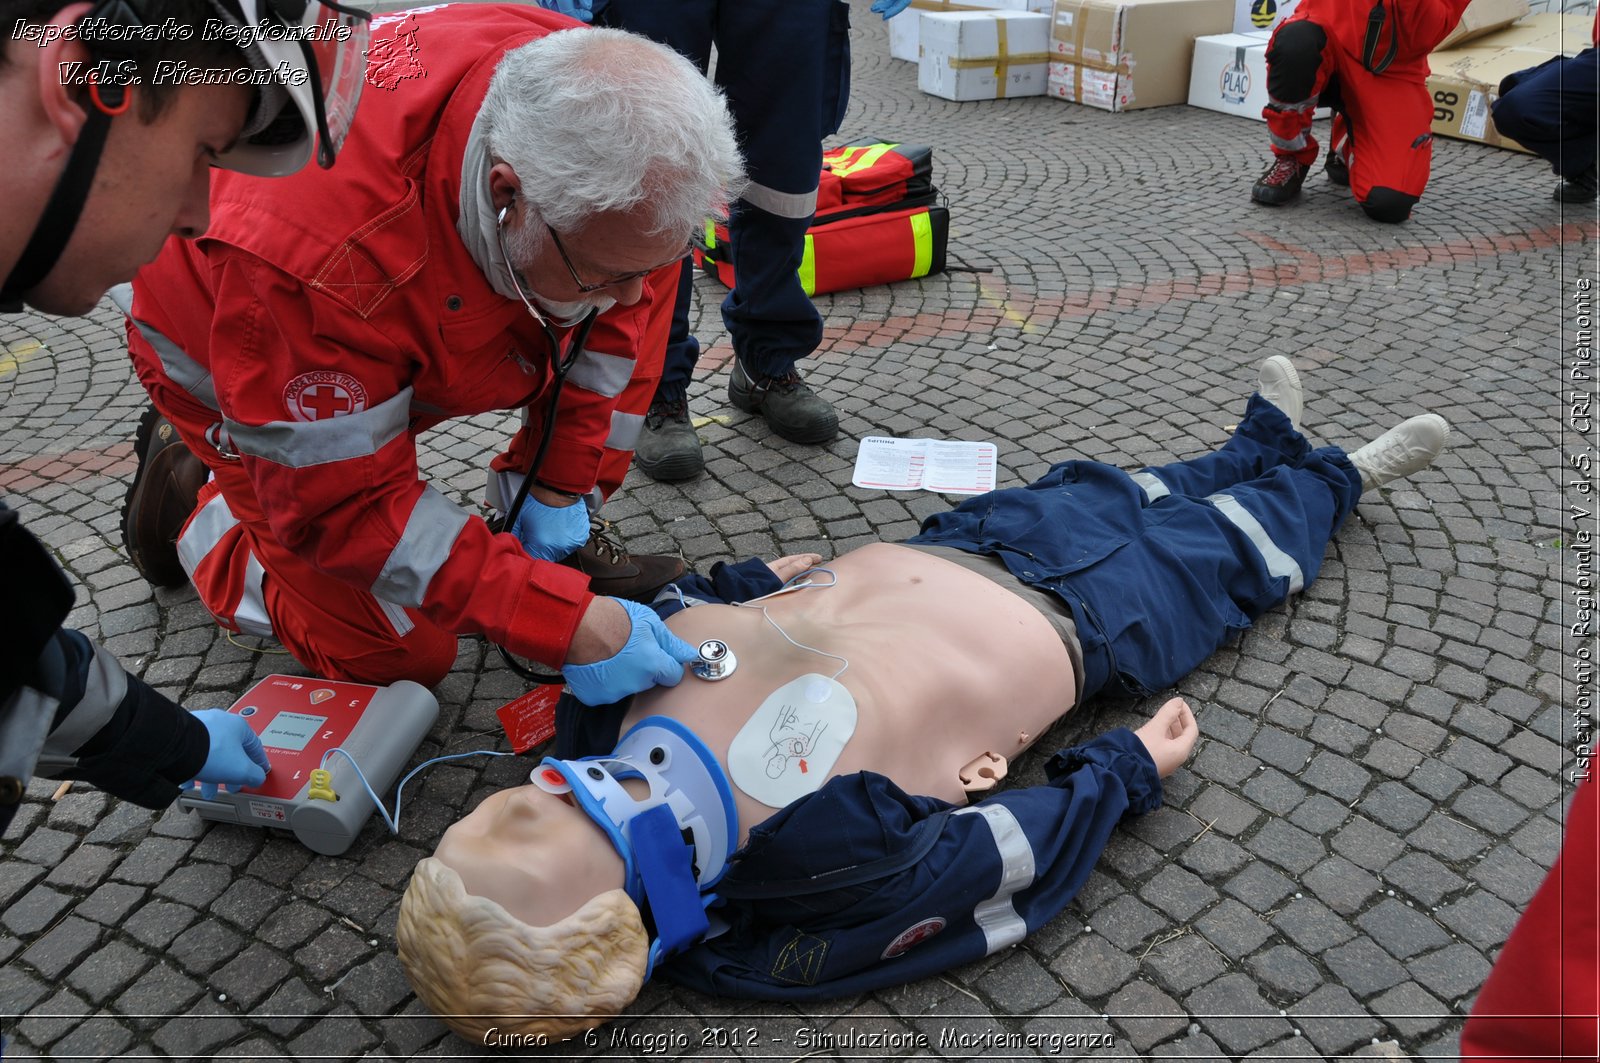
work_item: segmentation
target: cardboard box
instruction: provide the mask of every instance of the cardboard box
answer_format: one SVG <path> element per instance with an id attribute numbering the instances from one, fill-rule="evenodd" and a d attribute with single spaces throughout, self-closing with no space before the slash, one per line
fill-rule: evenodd
<path id="1" fill-rule="evenodd" d="M 1051 29 L 1051 66 L 1048 89 L 1050 95 L 1116 112 L 1186 102 L 1194 38 L 1226 32 L 1233 17 L 1233 0 L 1056 0 Z"/>
<path id="2" fill-rule="evenodd" d="M 1456 27 L 1433 50 L 1442 51 L 1457 47 L 1511 25 L 1528 14 L 1530 10 L 1528 0 L 1471 0 Z"/>
<path id="3" fill-rule="evenodd" d="M 961 101 L 1044 95 L 1051 17 L 1041 13 L 1001 11 L 975 12 L 924 13 L 921 25 L 921 54 L 918 84 L 922 91 L 945 99 Z"/>
<path id="4" fill-rule="evenodd" d="M 1265 52 L 1270 38 L 1265 33 L 1212 35 L 1196 38 L 1190 76 L 1188 104 L 1264 122 L 1262 111 L 1267 101 Z M 1331 115 L 1330 108 L 1320 107 L 1314 113 L 1314 118 L 1325 118 Z"/>
<path id="5" fill-rule="evenodd" d="M 1493 124 L 1491 112 L 1501 80 L 1508 75 L 1537 65 L 1558 54 L 1573 55 L 1591 45 L 1591 21 L 1552 13 L 1528 17 L 1513 25 L 1471 42 L 1467 47 L 1434 52 L 1429 58 L 1431 73 L 1426 84 L 1434 103 L 1432 130 L 1436 135 L 1477 142 L 1516 151 L 1527 151 L 1514 141 L 1501 137 Z"/>
<path id="6" fill-rule="evenodd" d="M 1235 12 L 1232 33 L 1253 33 L 1258 32 L 1268 34 L 1291 15 L 1298 5 L 1298 0 L 1235 0 Z"/>
<path id="7" fill-rule="evenodd" d="M 1199 37 L 1195 40 L 1188 97 L 1189 105 L 1260 120 L 1267 101 L 1265 53 L 1268 40 L 1260 35 L 1231 33 Z"/>
<path id="8" fill-rule="evenodd" d="M 1029 11 L 1049 14 L 1054 0 L 912 0 L 911 6 L 888 21 L 890 57 L 917 63 L 920 57 L 920 17 L 927 12 L 944 13 L 964 11 L 995 10 Z"/>

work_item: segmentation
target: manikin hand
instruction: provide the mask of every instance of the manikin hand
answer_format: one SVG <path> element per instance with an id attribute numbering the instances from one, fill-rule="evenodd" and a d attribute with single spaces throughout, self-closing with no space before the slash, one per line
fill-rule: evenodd
<path id="1" fill-rule="evenodd" d="M 785 556 L 769 562 L 769 567 L 781 582 L 785 582 L 823 563 L 821 554 L 805 553 Z"/>
<path id="2" fill-rule="evenodd" d="M 1135 732 L 1156 764 L 1160 776 L 1164 778 L 1169 776 L 1188 759 L 1198 737 L 1198 727 L 1190 706 L 1181 698 L 1173 698 L 1158 709 L 1151 719 Z"/>

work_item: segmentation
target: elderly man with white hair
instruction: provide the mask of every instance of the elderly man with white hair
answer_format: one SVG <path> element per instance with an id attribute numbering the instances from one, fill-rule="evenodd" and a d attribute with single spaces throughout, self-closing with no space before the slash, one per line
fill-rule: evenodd
<path id="1" fill-rule="evenodd" d="M 138 433 L 139 468 L 123 519 L 130 555 L 153 582 L 192 581 L 209 609 L 229 630 L 276 636 L 301 663 L 325 676 L 370 682 L 439 681 L 457 659 L 456 635 L 480 632 L 514 653 L 560 669 L 579 698 L 602 703 L 680 676 L 693 651 L 632 600 L 680 574 L 681 561 L 603 581 L 560 563 L 591 540 L 590 507 L 619 484 L 661 365 L 678 261 L 707 215 L 724 215 L 743 178 L 725 103 L 689 63 L 668 49 L 623 32 L 584 28 L 537 8 L 483 4 L 425 8 L 376 20 L 363 111 L 335 168 L 268 183 L 229 174 L 214 183 L 211 232 L 190 246 L 171 243 L 132 285 L 130 353 L 155 406 Z M 428 484 L 418 471 L 417 436 L 449 419 L 498 410 L 522 410 L 522 429 L 490 466 L 489 504 L 505 516 L 504 533 Z"/>

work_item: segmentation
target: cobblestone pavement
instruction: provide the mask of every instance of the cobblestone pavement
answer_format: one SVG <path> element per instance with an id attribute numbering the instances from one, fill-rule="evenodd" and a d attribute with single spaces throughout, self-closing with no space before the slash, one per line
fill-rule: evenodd
<path id="1" fill-rule="evenodd" d="M 1033 1033 L 1103 1038 L 1110 1046 L 1060 1050 L 1087 1058 L 1332 1058 L 1388 1041 L 1421 1058 L 1447 1058 L 1492 957 L 1558 850 L 1569 742 L 1563 728 L 1564 534 L 1562 344 L 1577 275 L 1594 276 L 1596 216 L 1551 201 L 1552 178 L 1534 158 L 1448 140 L 1436 144 L 1434 180 L 1410 224 L 1379 227 L 1315 174 L 1300 205 L 1271 211 L 1248 203 L 1248 187 L 1267 160 L 1264 125 L 1180 106 L 1113 115 L 1041 98 L 952 105 L 918 93 L 913 66 L 888 60 L 881 22 L 856 0 L 854 100 L 840 140 L 870 135 L 936 145 L 936 179 L 951 200 L 953 253 L 976 270 L 822 298 L 828 337 L 807 372 L 840 409 L 844 435 L 824 449 L 789 446 L 725 403 L 727 346 L 715 308 L 721 289 L 700 280 L 699 334 L 710 345 L 691 402 L 706 423 L 708 475 L 683 487 L 633 478 L 606 510 L 635 551 L 681 551 L 692 562 L 813 550 L 827 555 L 910 532 L 945 499 L 851 488 L 856 439 L 872 433 L 998 440 L 1002 484 L 1024 483 L 1067 455 L 1135 465 L 1203 452 L 1222 442 L 1266 353 L 1293 354 L 1309 386 L 1308 434 L 1352 446 L 1412 413 L 1433 409 L 1455 424 L 1450 448 L 1433 470 L 1366 498 L 1334 542 L 1320 580 L 1184 682 L 1204 733 L 1195 757 L 1168 785 L 1166 808 L 1122 829 L 1070 910 L 1018 947 L 939 978 L 809 1009 L 724 1002 L 654 984 L 596 1049 L 568 1042 L 549 1055 L 876 1058 L 887 1054 L 849 1031 L 927 1039 L 937 1057 L 1050 1056 L 1050 1046 L 985 1048 L 983 1039 Z M 0 999 L 6 1056 L 401 1057 L 473 1053 L 413 1000 L 393 953 L 393 926 L 406 876 L 448 825 L 487 793 L 525 778 L 526 760 L 436 766 L 416 783 L 398 840 L 373 822 L 343 857 L 316 857 L 286 837 L 131 807 L 80 786 L 53 803 L 54 785 L 35 783 L 0 860 Z M 0 325 L 0 489 L 54 548 L 81 588 L 73 621 L 188 706 L 226 705 L 255 678 L 295 664 L 222 638 L 190 591 L 152 592 L 127 562 L 116 531 L 141 397 L 113 314 L 104 308 L 85 323 L 14 317 Z M 439 694 L 442 718 L 417 758 L 501 743 L 493 710 L 524 688 L 478 640 L 467 639 Z M 509 416 L 455 424 L 424 439 L 426 473 L 466 504 L 478 499 L 481 463 L 509 428 Z M 1100 702 L 1058 729 L 1049 747 L 1138 718 L 1151 706 Z"/>

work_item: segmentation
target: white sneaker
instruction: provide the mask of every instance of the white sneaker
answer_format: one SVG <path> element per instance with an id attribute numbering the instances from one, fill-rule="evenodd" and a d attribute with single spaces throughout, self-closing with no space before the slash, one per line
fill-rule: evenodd
<path id="1" fill-rule="evenodd" d="M 1436 414 L 1425 414 L 1411 417 L 1347 456 L 1360 473 L 1363 491 L 1368 491 L 1428 467 L 1441 452 L 1450 433 L 1450 427 L 1444 418 Z"/>
<path id="2" fill-rule="evenodd" d="M 1289 358 L 1281 355 L 1274 355 L 1263 360 L 1258 369 L 1258 393 L 1287 416 L 1296 430 L 1300 430 L 1304 404 L 1303 391 L 1298 372 Z"/>

